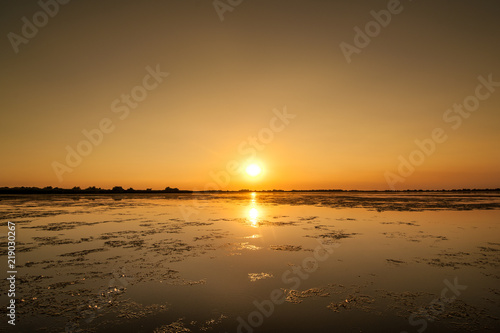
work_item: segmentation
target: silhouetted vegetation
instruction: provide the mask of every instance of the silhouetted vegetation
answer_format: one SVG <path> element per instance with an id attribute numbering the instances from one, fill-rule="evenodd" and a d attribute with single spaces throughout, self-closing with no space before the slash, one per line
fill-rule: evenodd
<path id="1" fill-rule="evenodd" d="M 195 193 L 217 193 L 250 192 L 337 192 L 363 192 L 386 193 L 409 193 L 414 192 L 418 193 L 433 192 L 442 192 L 453 193 L 460 192 L 464 193 L 481 192 L 500 192 L 500 188 L 490 189 L 478 189 L 426 190 L 418 189 L 394 190 L 353 190 L 331 189 L 303 190 L 295 190 L 287 191 L 279 189 L 267 190 L 257 190 L 243 189 L 234 191 L 224 190 L 191 191 L 189 190 L 180 190 L 176 188 L 167 187 L 163 190 L 155 190 L 148 188 L 145 190 L 136 190 L 132 188 L 125 189 L 121 186 L 115 186 L 111 189 L 104 189 L 93 186 L 83 189 L 79 187 L 74 187 L 70 189 L 66 189 L 57 187 L 48 186 L 43 188 L 35 187 L 0 187 L 0 194 L 109 194 L 132 193 Z"/>
<path id="2" fill-rule="evenodd" d="M 111 189 L 104 189 L 93 186 L 85 189 L 81 189 L 80 187 L 74 187 L 70 189 L 66 189 L 57 187 L 48 186 L 43 188 L 35 187 L 0 187 L 0 194 L 106 194 L 129 193 L 192 193 L 192 191 L 182 190 L 177 189 L 179 188 L 173 188 L 167 187 L 163 190 L 154 190 L 150 189 L 142 190 L 134 190 L 132 187 L 126 190 L 120 186 L 115 186 Z"/>

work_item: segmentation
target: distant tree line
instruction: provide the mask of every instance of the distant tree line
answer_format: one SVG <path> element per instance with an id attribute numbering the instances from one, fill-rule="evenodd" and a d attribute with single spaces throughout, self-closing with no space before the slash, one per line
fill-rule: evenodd
<path id="1" fill-rule="evenodd" d="M 243 189 L 236 191 L 211 190 L 207 191 L 200 191 L 180 190 L 176 188 L 167 187 L 163 190 L 152 190 L 150 187 L 145 190 L 138 190 L 131 188 L 125 189 L 121 186 L 115 186 L 111 189 L 104 189 L 93 186 L 82 189 L 79 187 L 74 187 L 70 189 L 48 186 L 43 188 L 35 187 L 0 187 L 0 194 L 107 194 L 130 193 L 192 193 L 196 192 L 201 193 L 221 193 L 244 192 L 330 192 L 360 192 L 391 193 L 414 192 L 496 192 L 500 192 L 500 188 L 488 189 L 455 189 L 447 190 L 443 189 L 439 190 L 419 190 L 415 189 L 411 190 L 353 190 L 331 189 L 303 190 L 295 190 L 287 191 L 279 189 L 267 190 L 257 190 Z"/>
<path id="2" fill-rule="evenodd" d="M 164 190 L 153 190 L 149 188 L 145 190 L 136 190 L 132 188 L 125 189 L 120 186 L 116 186 L 111 189 L 105 189 L 99 188 L 94 186 L 83 189 L 79 187 L 74 187 L 70 189 L 61 188 L 57 187 L 48 186 L 43 188 L 35 187 L 0 187 L 0 194 L 101 194 L 132 193 L 190 193 L 193 191 L 180 190 L 177 188 L 166 187 Z"/>

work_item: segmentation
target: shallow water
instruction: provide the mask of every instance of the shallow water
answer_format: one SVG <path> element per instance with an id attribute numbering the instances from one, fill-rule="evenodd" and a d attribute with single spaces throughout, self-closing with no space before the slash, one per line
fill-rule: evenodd
<path id="1" fill-rule="evenodd" d="M 497 331 L 500 327 L 500 240 L 499 236 L 500 196 L 494 193 L 471 194 L 429 193 L 374 194 L 373 193 L 272 193 L 87 196 L 1 196 L 0 206 L 2 226 L 1 260 L 6 263 L 6 221 L 16 222 L 17 313 L 15 330 L 2 319 L 0 327 L 19 332 L 357 332 L 430 332 Z M 2 304 L 7 304 L 7 282 L 3 279 L 0 286 Z"/>

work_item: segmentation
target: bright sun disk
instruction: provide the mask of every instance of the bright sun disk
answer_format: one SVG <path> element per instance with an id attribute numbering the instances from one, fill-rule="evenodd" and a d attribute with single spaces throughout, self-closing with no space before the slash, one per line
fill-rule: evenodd
<path id="1" fill-rule="evenodd" d="M 257 176 L 261 173 L 261 169 L 259 165 L 255 164 L 250 164 L 246 169 L 247 174 L 253 177 Z"/>

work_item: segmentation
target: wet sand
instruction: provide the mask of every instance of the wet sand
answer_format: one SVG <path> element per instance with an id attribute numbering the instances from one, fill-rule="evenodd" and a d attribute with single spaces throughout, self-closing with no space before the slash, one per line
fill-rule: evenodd
<path id="1" fill-rule="evenodd" d="M 14 331 L 3 319 L 0 328 L 18 332 L 383 332 L 492 332 L 500 330 L 500 227 L 500 195 L 496 193 L 343 193 L 260 193 L 132 195 L 40 196 L 0 196 L 1 218 L 3 229 L 10 220 L 17 225 L 17 322 Z M 1 303 L 7 304 L 7 280 L 0 282 Z M 6 262 L 6 232 L 1 237 L 1 261 Z"/>

